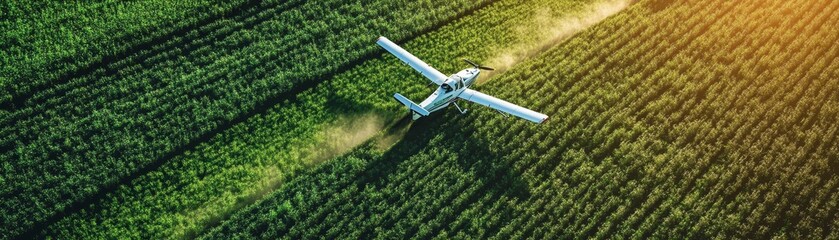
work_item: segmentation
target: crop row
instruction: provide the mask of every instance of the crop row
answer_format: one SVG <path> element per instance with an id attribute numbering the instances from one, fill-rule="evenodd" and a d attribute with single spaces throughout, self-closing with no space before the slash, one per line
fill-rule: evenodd
<path id="1" fill-rule="evenodd" d="M 686 238 L 768 238 L 778 236 L 808 239 L 838 237 L 839 179 L 835 174 L 839 107 L 837 76 L 839 49 L 834 43 L 839 36 L 831 27 L 839 23 L 838 3 L 826 1 L 750 1 L 673 2 L 645 1 L 525 63 L 519 65 L 479 90 L 540 110 L 552 117 L 545 125 L 534 125 L 485 111 L 474 111 L 462 118 L 452 111 L 415 124 L 405 139 L 383 154 L 368 146 L 327 163 L 289 183 L 262 202 L 238 212 L 204 237 L 250 236 L 298 238 L 307 236 L 404 238 L 409 237 L 525 239 L 549 239 L 579 237 Z"/>
<path id="2" fill-rule="evenodd" d="M 84 75 L 35 94 L 25 107 L 4 116 L 1 143 L 4 162 L 2 194 L 3 233 L 14 235 L 77 210 L 97 196 L 153 169 L 207 138 L 264 108 L 285 99 L 342 69 L 357 63 L 378 50 L 368 43 L 380 33 L 388 33 L 397 40 L 414 36 L 487 3 L 468 1 L 353 2 L 335 1 L 318 3 L 297 1 L 286 2 L 266 1 L 240 12 L 238 16 L 221 19 L 109 64 Z M 419 14 L 407 14 L 417 8 L 429 9 Z M 367 3 L 378 7 L 366 8 Z"/>
<path id="3" fill-rule="evenodd" d="M 385 54 L 380 57 L 372 58 L 299 95 L 293 100 L 284 102 L 229 129 L 192 150 L 164 164 L 158 169 L 127 183 L 110 195 L 94 203 L 84 211 L 70 215 L 45 228 L 42 234 L 50 236 L 73 238 L 84 236 L 112 237 L 157 235 L 162 236 L 193 236 L 238 209 L 259 199 L 312 163 L 336 150 L 323 146 L 354 137 L 372 137 L 359 132 L 368 131 L 369 122 L 386 123 L 403 116 L 405 110 L 389 97 L 396 90 L 416 98 L 428 93 L 425 79 L 390 55 Z M 571 17 L 582 8 L 597 8 L 594 3 L 582 1 L 536 1 L 520 4 L 516 1 L 501 1 L 403 44 L 408 49 L 445 72 L 453 72 L 469 66 L 451 56 L 463 56 L 482 62 L 518 45 L 531 45 L 544 40 L 533 36 L 540 36 L 540 29 L 520 29 L 521 24 L 528 24 L 536 19 L 531 13 L 550 8 L 557 17 Z M 470 38 L 466 36 L 483 33 L 493 38 Z M 337 136 L 330 131 L 338 131 L 352 136 Z M 480 29 L 470 28 L 475 25 L 488 26 Z M 380 130 L 380 126 L 373 126 L 373 132 Z M 374 45 L 371 39 L 367 44 Z"/>
<path id="4" fill-rule="evenodd" d="M 28 97 L 51 84 L 56 84 L 78 74 L 97 64 L 102 64 L 115 57 L 145 44 L 224 16 L 254 3 L 240 0 L 221 3 L 213 1 L 196 1 L 182 2 L 160 1 L 129 2 L 95 1 L 82 3 L 72 2 L 24 2 L 12 1 L 5 5 L 3 13 L 6 17 L 0 22 L 0 26 L 3 30 L 3 54 L 0 60 L 0 103 L 3 112 L 24 105 Z"/>

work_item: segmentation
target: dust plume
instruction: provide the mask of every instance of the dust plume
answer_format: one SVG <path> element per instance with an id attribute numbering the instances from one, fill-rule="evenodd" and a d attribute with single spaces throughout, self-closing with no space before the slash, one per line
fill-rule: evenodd
<path id="1" fill-rule="evenodd" d="M 376 136 L 374 141 L 376 149 L 381 151 L 385 151 L 401 140 L 405 136 L 409 130 L 412 124 L 411 115 L 406 113 L 401 119 L 393 120 L 391 124 L 387 126 L 383 132 L 380 135 Z"/>
<path id="2" fill-rule="evenodd" d="M 329 124 L 320 131 L 319 136 L 315 143 L 311 147 L 309 156 L 305 158 L 305 164 L 311 166 L 332 158 L 346 153 L 378 134 L 384 128 L 386 123 L 384 118 L 375 114 L 369 113 L 356 116 L 343 116 L 334 122 Z"/>
<path id="3" fill-rule="evenodd" d="M 570 15 L 562 15 L 565 10 L 559 9 L 541 8 L 531 13 L 532 17 L 527 24 L 513 30 L 517 36 L 527 36 L 533 39 L 526 39 L 516 45 L 501 47 L 494 56 L 490 57 L 486 62 L 487 66 L 494 67 L 496 71 L 489 71 L 480 76 L 477 83 L 480 84 L 495 75 L 502 73 L 521 61 L 537 54 L 561 42 L 579 32 L 622 10 L 630 4 L 630 0 L 606 0 L 588 5 Z"/>

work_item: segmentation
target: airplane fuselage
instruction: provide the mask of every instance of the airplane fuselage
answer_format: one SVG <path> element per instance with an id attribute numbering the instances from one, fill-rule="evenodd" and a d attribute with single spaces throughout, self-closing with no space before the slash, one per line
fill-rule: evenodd
<path id="1" fill-rule="evenodd" d="M 448 106 L 453 102 L 457 100 L 459 95 L 466 89 L 475 83 L 480 72 L 480 69 L 476 68 L 468 68 L 450 76 L 432 94 L 419 104 L 422 107 L 431 112 L 437 111 Z"/>

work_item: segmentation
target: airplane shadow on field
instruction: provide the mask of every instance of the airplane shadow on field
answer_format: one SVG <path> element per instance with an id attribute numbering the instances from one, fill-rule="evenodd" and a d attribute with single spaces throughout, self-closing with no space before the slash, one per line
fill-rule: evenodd
<path id="1" fill-rule="evenodd" d="M 505 160 L 502 155 L 489 149 L 487 142 L 493 136 L 479 136 L 475 134 L 474 126 L 468 121 L 469 117 L 447 112 L 445 113 L 434 113 L 430 116 L 411 122 L 410 115 L 407 113 L 395 123 L 385 132 L 392 131 L 409 124 L 409 129 L 403 138 L 384 153 L 371 167 L 366 175 L 371 175 L 371 180 L 381 178 L 391 174 L 396 171 L 397 166 L 422 151 L 440 151 L 445 150 L 454 152 L 457 157 L 451 160 L 455 166 L 464 172 L 471 172 L 476 178 L 488 183 L 492 186 L 502 186 L 505 190 L 509 187 L 517 189 L 510 192 L 519 197 L 529 197 L 529 191 L 528 186 L 518 179 L 519 174 L 512 171 L 513 162 Z M 435 137 L 443 138 L 439 142 L 431 143 Z M 375 182 L 373 181 L 363 181 L 360 183 Z"/>
<path id="2" fill-rule="evenodd" d="M 447 108 L 444 113 L 439 113 L 411 122 L 410 115 L 406 114 L 392 128 L 405 124 L 410 124 L 409 129 L 402 139 L 381 155 L 370 162 L 367 168 L 353 180 L 359 189 L 372 186 L 378 189 L 387 187 L 393 176 L 399 175 L 405 171 L 422 171 L 418 167 L 424 165 L 423 161 L 428 161 L 427 164 L 440 164 L 444 168 L 453 168 L 448 170 L 454 174 L 447 176 L 439 176 L 429 182 L 433 183 L 438 179 L 447 180 L 455 179 L 459 185 L 465 181 L 463 185 L 467 189 L 473 186 L 478 186 L 477 190 L 469 194 L 463 202 L 455 202 L 455 198 L 462 193 L 454 193 L 447 204 L 431 211 L 440 214 L 443 207 L 451 207 L 452 214 L 444 217 L 443 223 L 451 222 L 476 202 L 486 198 L 491 202 L 504 198 L 522 201 L 528 199 L 532 193 L 529 186 L 514 169 L 515 160 L 505 159 L 502 152 L 490 150 L 487 143 L 495 136 L 481 136 L 477 134 L 471 120 L 476 116 L 462 115 Z M 506 204 L 490 213 L 501 217 L 502 222 L 512 219 L 520 213 Z M 417 155 L 426 155 L 441 156 L 428 153 L 434 151 L 449 151 L 444 156 L 454 156 L 449 159 L 410 159 Z M 441 173 L 428 172 L 424 175 L 418 175 L 418 179 L 406 184 L 417 184 L 427 176 L 436 176 Z M 433 231 L 438 232 L 448 227 L 458 230 L 468 226 L 450 226 L 443 224 Z M 411 192 L 405 192 L 409 195 L 424 194 L 418 190 L 424 186 L 418 186 Z M 400 206 L 408 203 L 400 202 L 388 202 L 385 204 Z M 494 232 L 504 226 L 495 226 L 488 230 Z M 459 191 L 454 188 L 450 191 Z M 433 168 L 438 166 L 427 166 Z"/>

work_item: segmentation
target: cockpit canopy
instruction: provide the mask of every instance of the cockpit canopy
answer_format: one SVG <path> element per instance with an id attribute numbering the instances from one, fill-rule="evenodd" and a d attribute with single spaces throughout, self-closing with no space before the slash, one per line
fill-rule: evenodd
<path id="1" fill-rule="evenodd" d="M 453 90 L 451 86 L 447 83 L 445 83 L 441 85 L 442 90 L 443 88 L 444 93 L 448 93 L 452 91 Z"/>
<path id="2" fill-rule="evenodd" d="M 447 81 L 440 86 L 443 89 L 444 93 L 448 93 L 454 90 L 460 89 L 464 87 L 464 85 L 461 77 L 457 75 L 452 75 Z"/>

